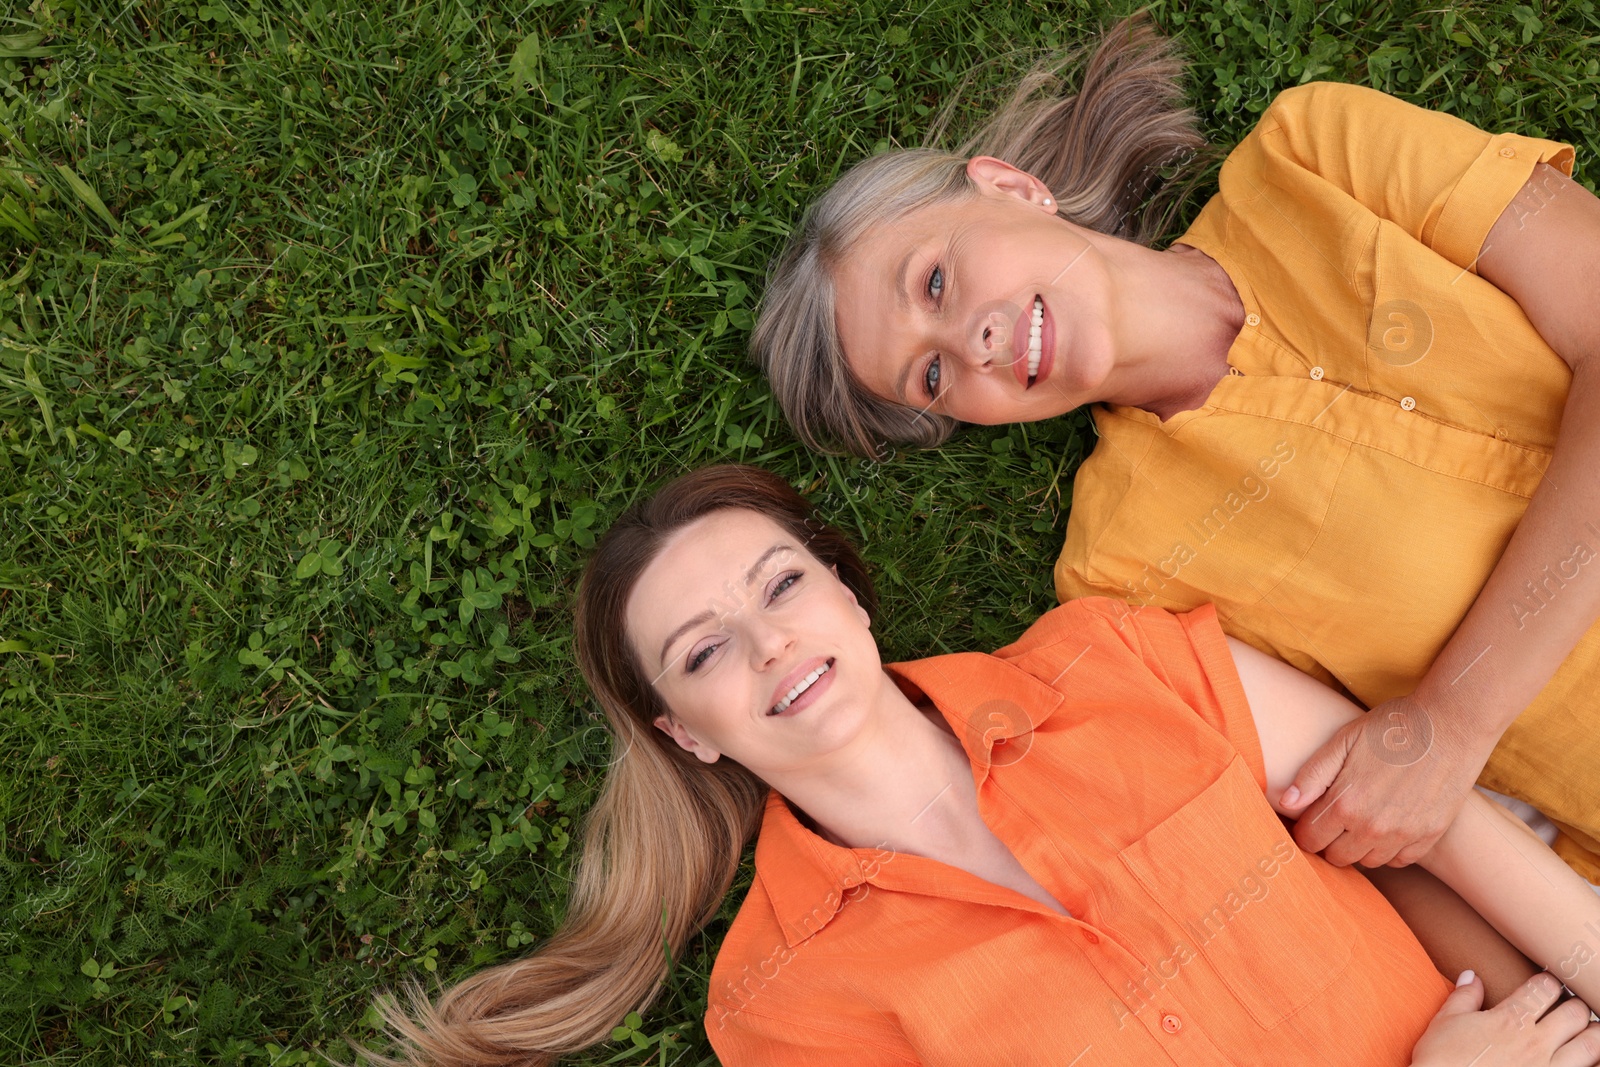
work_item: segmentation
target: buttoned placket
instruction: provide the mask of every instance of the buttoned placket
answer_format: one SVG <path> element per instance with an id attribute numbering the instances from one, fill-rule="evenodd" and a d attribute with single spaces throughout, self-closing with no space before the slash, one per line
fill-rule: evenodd
<path id="1" fill-rule="evenodd" d="M 1129 981 L 1137 983 L 1140 976 L 1152 972 L 1152 965 L 1125 947 L 1114 933 L 1071 915 L 1063 915 L 1014 890 L 992 884 L 968 872 L 922 857 L 905 855 L 884 863 L 877 874 L 865 878 L 865 882 L 886 892 L 909 891 L 985 906 L 1007 908 L 1035 915 L 1055 925 L 1101 979 L 1110 1001 L 1105 1010 L 1118 1012 L 1118 1029 L 1136 1021 L 1174 1065 L 1186 1067 L 1231 1067 L 1231 1062 L 1194 1021 L 1194 1013 L 1173 987 L 1181 983 L 1182 976 L 1163 983 L 1158 994 L 1145 1003 L 1131 1006 L 1120 992 Z M 853 879 L 845 879 L 845 888 L 858 883 Z M 1092 1053 L 1093 1047 L 1073 1051 Z"/>
<path id="2" fill-rule="evenodd" d="M 992 903 L 1038 914 L 1061 928 L 1069 936 L 1075 950 L 1085 958 L 1100 977 L 1108 993 L 1126 1010 L 1121 1024 L 1136 1018 L 1153 1040 L 1164 1049 L 1174 1064 L 1223 1067 L 1232 1063 L 1210 1040 L 1201 1028 L 1184 1022 L 1193 1015 L 1173 987 L 1180 980 L 1163 981 L 1159 994 L 1143 1005 L 1129 1006 L 1119 993 L 1125 984 L 1153 971 L 1152 964 L 1130 949 L 1115 932 L 1073 915 L 1064 916 L 1017 892 L 997 886 L 993 888 L 1003 895 Z M 1083 888 L 1077 893 L 1062 894 L 1052 887 L 1074 864 L 1054 836 L 1035 837 L 1035 845 L 1044 844 L 1059 862 L 1059 872 L 1031 869 L 1013 848 L 1017 860 L 1035 881 L 1071 911 L 1072 903 L 1082 901 L 1080 906 L 1086 915 L 1090 888 L 1087 879 L 1074 878 Z M 1021 816 L 1019 804 L 988 775 L 979 790 L 980 810 L 991 830 L 1005 842 L 1001 827 L 1010 829 L 1014 838 L 1021 828 L 1006 824 Z"/>

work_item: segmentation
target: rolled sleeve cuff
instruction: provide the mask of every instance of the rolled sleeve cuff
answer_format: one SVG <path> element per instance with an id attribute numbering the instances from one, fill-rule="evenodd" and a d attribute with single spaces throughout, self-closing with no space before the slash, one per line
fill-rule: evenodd
<path id="1" fill-rule="evenodd" d="M 1511 133 L 1492 135 L 1481 152 L 1456 184 L 1431 225 L 1423 230 L 1422 241 L 1441 255 L 1477 274 L 1476 263 L 1488 232 L 1530 179 L 1538 163 L 1549 163 L 1571 177 L 1576 153 L 1569 144 Z M 1538 206 L 1531 202 L 1529 211 Z"/>

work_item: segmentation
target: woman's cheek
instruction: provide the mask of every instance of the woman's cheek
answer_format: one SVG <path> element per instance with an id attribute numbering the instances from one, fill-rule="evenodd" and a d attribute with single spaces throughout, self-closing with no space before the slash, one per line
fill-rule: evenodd
<path id="1" fill-rule="evenodd" d="M 745 722 L 751 713 L 765 699 L 757 684 L 753 684 L 747 680 L 742 684 L 733 684 L 731 680 L 725 680 L 720 689 L 717 705 L 716 721 L 727 727 Z"/>

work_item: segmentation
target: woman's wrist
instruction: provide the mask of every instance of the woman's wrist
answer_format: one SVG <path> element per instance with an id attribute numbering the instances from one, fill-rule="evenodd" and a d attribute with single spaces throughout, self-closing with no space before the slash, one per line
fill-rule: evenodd
<path id="1" fill-rule="evenodd" d="M 1459 684 L 1436 682 L 1431 671 L 1418 685 L 1411 697 L 1421 717 L 1416 729 L 1429 731 L 1430 736 L 1446 741 L 1450 748 L 1463 757 L 1480 754 L 1484 763 L 1505 731 L 1525 706 L 1496 697 L 1483 686 L 1464 688 Z"/>

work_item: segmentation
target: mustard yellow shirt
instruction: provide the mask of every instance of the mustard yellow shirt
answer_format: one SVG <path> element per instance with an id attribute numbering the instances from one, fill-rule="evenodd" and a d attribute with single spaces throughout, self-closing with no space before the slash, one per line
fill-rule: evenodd
<path id="1" fill-rule="evenodd" d="M 1227 356 L 1231 368 L 1202 406 L 1166 420 L 1138 408 L 1096 404 L 1092 413 L 1100 439 L 1076 475 L 1065 543 L 1054 574 L 1061 600 L 1099 594 L 1179 612 L 1214 601 L 1225 631 L 1346 691 L 1369 706 L 1411 691 L 1435 660 L 1501 556 L 1551 458 L 1571 374 L 1513 300 L 1473 270 L 1487 233 L 1543 161 L 1571 174 L 1575 155 L 1570 145 L 1511 133 L 1491 134 L 1453 116 L 1421 108 L 1367 87 L 1319 81 L 1283 91 L 1221 167 L 1218 190 L 1180 241 L 1211 255 L 1228 273 L 1245 305 L 1245 324 Z M 1600 634 L 1589 633 L 1539 697 L 1507 732 L 1479 781 L 1541 808 L 1566 832 L 1557 850 L 1592 881 L 1600 875 Z M 1528 626 L 1582 568 L 1600 567 L 1600 529 L 1574 530 L 1570 552 L 1529 578 L 1526 597 L 1503 608 Z"/>

